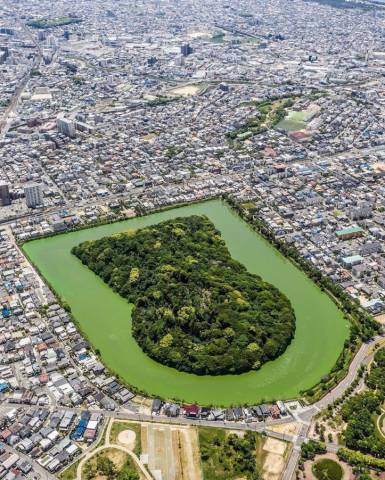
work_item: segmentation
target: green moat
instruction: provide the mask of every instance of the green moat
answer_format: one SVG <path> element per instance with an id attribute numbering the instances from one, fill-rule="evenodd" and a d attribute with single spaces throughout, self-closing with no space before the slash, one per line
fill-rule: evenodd
<path id="1" fill-rule="evenodd" d="M 298 396 L 300 391 L 312 386 L 328 373 L 335 363 L 349 334 L 349 325 L 336 305 L 305 275 L 279 253 L 221 201 L 215 200 L 157 213 L 117 223 L 25 243 L 23 248 L 42 274 L 58 293 L 71 307 L 73 315 L 93 345 L 100 351 L 105 364 L 129 384 L 153 395 L 193 402 L 226 406 L 243 403 L 257 403 L 263 400 L 286 399 Z M 132 335 L 131 324 L 132 307 L 75 257 L 71 252 L 72 248 L 87 240 L 95 240 L 131 229 L 138 229 L 170 219 L 192 215 L 206 215 L 220 232 L 232 257 L 242 263 L 250 273 L 255 273 L 276 287 L 288 297 L 294 309 L 296 318 L 296 329 L 294 339 L 283 354 L 278 358 L 263 365 L 261 369 L 237 375 L 200 376 L 175 370 L 152 360 L 141 350 Z"/>

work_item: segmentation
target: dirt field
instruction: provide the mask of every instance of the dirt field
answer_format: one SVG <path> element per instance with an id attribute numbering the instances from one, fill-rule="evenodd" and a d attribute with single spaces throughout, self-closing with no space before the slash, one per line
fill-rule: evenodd
<path id="1" fill-rule="evenodd" d="M 271 438 L 268 438 L 263 446 L 263 450 L 266 455 L 263 465 L 263 470 L 262 474 L 264 480 L 278 480 L 281 476 L 285 466 L 285 453 L 287 448 L 287 444 L 283 441 Z"/>
<path id="2" fill-rule="evenodd" d="M 136 441 L 136 435 L 134 431 L 130 430 L 123 430 L 125 431 L 120 432 L 118 436 L 118 444 L 120 444 L 125 447 L 126 447 L 130 450 L 134 450 Z"/>
<path id="3" fill-rule="evenodd" d="M 385 324 L 385 314 L 383 314 L 375 316 L 375 319 L 380 323 L 383 325 Z"/>
<path id="4" fill-rule="evenodd" d="M 142 431 L 141 435 L 142 447 L 142 454 L 148 454 L 148 467 L 155 477 L 161 475 L 162 480 L 201 480 L 202 476 L 200 466 L 200 459 L 197 430 L 192 427 L 188 427 L 154 424 L 142 424 Z"/>
<path id="5" fill-rule="evenodd" d="M 329 434 L 331 434 L 333 442 L 338 443 L 339 439 L 339 436 L 345 428 L 345 425 L 342 421 L 338 423 L 334 421 L 330 420 L 317 419 L 318 425 L 325 427 L 324 433 L 325 439 L 329 440 Z M 319 433 L 316 433 L 316 421 L 313 421 L 311 425 L 309 433 L 309 437 L 316 440 L 320 440 L 320 437 Z"/>
<path id="6" fill-rule="evenodd" d="M 299 433 L 300 428 L 300 424 L 297 422 L 291 422 L 293 423 L 288 423 L 279 425 L 275 425 L 269 426 L 269 430 L 271 430 L 279 433 L 295 435 Z"/>
<path id="7" fill-rule="evenodd" d="M 108 450 L 107 457 L 114 463 L 117 468 L 117 469 L 121 469 L 126 462 L 128 457 L 128 455 L 124 452 L 114 449 Z"/>
<path id="8" fill-rule="evenodd" d="M 188 85 L 181 87 L 177 87 L 169 91 L 171 92 L 168 92 L 172 95 L 187 97 L 195 95 L 199 92 L 200 88 L 199 86 L 193 85 Z"/>

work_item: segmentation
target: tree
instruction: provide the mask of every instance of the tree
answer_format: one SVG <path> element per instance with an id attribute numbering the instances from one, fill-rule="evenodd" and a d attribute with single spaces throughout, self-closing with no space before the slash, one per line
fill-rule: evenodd
<path id="1" fill-rule="evenodd" d="M 105 476 L 110 480 L 114 480 L 116 477 L 117 472 L 114 464 L 110 459 L 103 455 L 99 455 L 97 459 L 96 467 L 99 473 L 100 474 Z"/>
<path id="2" fill-rule="evenodd" d="M 295 329 L 295 315 L 289 300 L 273 286 L 266 283 L 259 276 L 249 273 L 244 266 L 232 258 L 218 231 L 205 216 L 195 216 L 178 218 L 139 230 L 83 243 L 71 250 L 77 257 L 117 292 L 135 306 L 132 318 L 132 331 L 134 337 L 145 353 L 157 361 L 179 370 L 202 375 L 234 374 L 260 368 L 262 364 L 282 354 L 293 337 Z"/>

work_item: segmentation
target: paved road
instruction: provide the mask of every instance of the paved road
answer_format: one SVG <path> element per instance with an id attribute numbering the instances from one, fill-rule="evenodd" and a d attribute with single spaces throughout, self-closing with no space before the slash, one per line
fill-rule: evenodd
<path id="1" fill-rule="evenodd" d="M 293 480 L 295 472 L 300 456 L 300 445 L 307 440 L 308 432 L 310 427 L 310 423 L 314 415 L 342 396 L 351 385 L 356 378 L 360 366 L 369 364 L 374 355 L 373 347 L 376 343 L 385 338 L 384 336 L 377 336 L 369 343 L 362 344 L 359 350 L 353 359 L 349 367 L 348 373 L 334 389 L 317 402 L 312 405 L 306 410 L 298 415 L 299 421 L 303 422 L 299 436 L 293 443 L 294 445 L 287 464 L 282 480 Z M 336 444 L 330 443 L 327 446 L 327 451 L 336 453 L 340 447 Z"/>
<path id="2" fill-rule="evenodd" d="M 282 480 L 292 480 L 300 457 L 300 450 L 302 443 L 306 441 L 312 418 L 319 410 L 325 408 L 337 398 L 343 394 L 356 378 L 359 367 L 370 362 L 374 354 L 372 350 L 375 343 L 384 338 L 379 336 L 371 342 L 362 345 L 351 363 L 349 369 L 347 376 L 340 382 L 340 384 L 322 399 L 297 416 L 298 420 L 302 422 L 300 431 L 298 435 L 292 435 L 276 432 L 269 429 L 269 426 L 292 422 L 294 418 L 289 415 L 285 419 L 273 420 L 269 420 L 265 422 L 257 422 L 243 423 L 220 421 L 210 421 L 195 419 L 189 419 L 181 417 L 173 418 L 163 416 L 138 414 L 134 412 L 122 411 L 111 412 L 96 409 L 91 411 L 101 412 L 108 418 L 116 418 L 117 420 L 154 421 L 158 423 L 176 424 L 185 425 L 208 426 L 216 428 L 228 428 L 234 430 L 250 430 L 262 433 L 275 438 L 291 442 L 293 445 Z M 5 411 L 15 407 L 36 408 L 29 405 L 13 404 L 9 404 L 6 399 L 1 405 L 0 410 Z M 328 444 L 327 449 L 331 452 L 336 452 L 340 446 L 333 444 Z M 84 409 L 78 408 L 72 408 L 61 407 L 59 409 L 70 410 L 78 414 Z M 93 446 L 91 446 L 85 451 L 85 456 L 90 456 L 89 454 Z M 46 474 L 45 470 L 37 464 L 38 472 L 43 472 Z M 47 479 L 55 478 L 48 474 Z"/>
<path id="3" fill-rule="evenodd" d="M 221 421 L 215 421 L 211 422 L 203 420 L 180 418 L 172 418 L 160 416 L 144 415 L 133 412 L 122 411 L 112 412 L 105 411 L 103 412 L 106 417 L 114 417 L 118 419 L 123 419 L 139 421 L 155 421 L 159 423 L 190 425 L 203 425 L 218 428 L 227 428 L 239 430 L 251 430 L 264 433 L 275 438 L 279 438 L 293 443 L 293 447 L 284 475 L 283 480 L 292 480 L 299 458 L 301 445 L 307 438 L 310 423 L 314 415 L 342 396 L 356 378 L 359 367 L 363 364 L 369 363 L 373 357 L 373 345 L 385 337 L 378 336 L 371 342 L 362 345 L 350 364 L 348 373 L 344 379 L 330 392 L 326 396 L 297 415 L 296 419 L 301 422 L 301 430 L 298 436 L 285 435 L 274 432 L 268 429 L 269 425 L 287 423 L 293 420 L 290 416 L 282 420 L 270 420 L 266 423 L 262 422 L 241 423 Z M 328 444 L 329 451 L 336 451 L 339 447 L 333 444 Z M 8 409 L 20 406 L 31 407 L 28 405 L 8 405 Z M 82 409 L 69 409 L 79 414 Z M 7 403 L 4 403 L 2 408 L 6 407 Z M 100 412 L 102 410 L 94 410 Z"/>
<path id="4" fill-rule="evenodd" d="M 118 420 L 133 420 L 139 422 L 152 422 L 169 424 L 184 425 L 207 426 L 216 428 L 220 428 L 236 430 L 250 430 L 260 432 L 266 432 L 267 434 L 275 437 L 282 436 L 282 434 L 269 430 L 269 426 L 280 425 L 295 421 L 289 414 L 286 418 L 275 420 L 271 419 L 264 422 L 258 422 L 254 421 L 249 423 L 241 422 L 219 421 L 211 421 L 196 419 L 191 419 L 183 417 L 172 417 L 153 415 L 149 415 L 130 412 L 120 410 L 116 411 L 109 411 L 98 409 L 86 409 L 91 413 L 102 413 L 105 418 L 115 418 Z M 10 403 L 5 397 L 0 407 L 0 412 L 5 413 L 15 408 L 36 409 L 36 405 Z M 74 408 L 61 406 L 57 406 L 57 410 L 75 412 L 78 416 L 85 408 Z M 291 441 L 292 436 L 288 436 L 288 441 Z"/>
<path id="5" fill-rule="evenodd" d="M 287 462 L 285 470 L 282 476 L 282 480 L 291 480 L 294 476 L 300 457 L 300 449 L 296 448 L 296 446 L 293 446 L 293 448 L 289 458 Z"/>
<path id="6" fill-rule="evenodd" d="M 19 84 L 15 90 L 13 96 L 9 105 L 3 114 L 0 123 L 0 138 L 4 137 L 8 130 L 10 126 L 12 117 L 15 113 L 20 99 L 23 92 L 30 78 L 30 75 L 33 69 L 38 67 L 40 65 L 42 58 L 42 52 L 40 46 L 36 40 L 35 37 L 26 26 L 24 22 L 17 22 L 34 44 L 37 50 L 37 54 L 34 59 L 30 69 L 25 74 L 20 80 Z"/>
<path id="7" fill-rule="evenodd" d="M 371 342 L 362 344 L 359 350 L 353 359 L 349 367 L 349 370 L 347 375 L 334 389 L 313 405 L 314 408 L 321 410 L 325 408 L 343 395 L 347 389 L 351 386 L 357 375 L 359 369 L 361 365 L 367 365 L 373 359 L 374 353 L 373 348 L 375 344 L 384 339 L 384 336 L 376 336 Z"/>
<path id="8" fill-rule="evenodd" d="M 301 447 L 302 443 L 306 440 L 310 426 L 310 424 L 302 424 L 298 436 L 292 440 L 293 445 L 292 450 L 287 462 L 285 470 L 282 477 L 282 480 L 293 480 L 295 473 L 300 457 L 301 451 Z"/>

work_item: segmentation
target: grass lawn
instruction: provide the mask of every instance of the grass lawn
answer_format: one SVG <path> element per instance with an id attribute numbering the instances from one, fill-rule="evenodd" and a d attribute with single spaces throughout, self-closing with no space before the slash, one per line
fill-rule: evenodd
<path id="1" fill-rule="evenodd" d="M 130 478 L 130 480 L 139 480 L 140 476 L 133 461 L 130 456 L 126 453 L 111 447 L 96 454 L 85 463 L 82 470 L 82 479 L 87 480 L 91 480 L 98 477 L 121 478 Z"/>
<path id="2" fill-rule="evenodd" d="M 341 480 L 343 476 L 343 470 L 340 464 L 333 460 L 329 459 L 322 459 L 315 462 L 312 468 L 313 473 L 318 480 Z"/>
<path id="3" fill-rule="evenodd" d="M 136 436 L 134 452 L 136 455 L 140 455 L 141 451 L 141 426 L 139 423 L 123 422 L 115 421 L 112 426 L 110 436 L 110 443 L 115 444 L 117 443 L 119 434 L 125 430 L 131 430 L 135 432 Z"/>
<path id="4" fill-rule="evenodd" d="M 380 417 L 379 424 L 381 431 L 384 434 L 381 436 L 385 436 L 385 413 L 382 413 Z"/>
<path id="5" fill-rule="evenodd" d="M 242 208 L 250 210 L 250 209 L 254 209 L 256 206 L 257 205 L 253 202 L 249 201 L 250 202 L 246 202 L 242 204 Z"/>
<path id="6" fill-rule="evenodd" d="M 255 432 L 239 432 L 239 435 L 217 428 L 201 427 L 199 430 L 199 440 L 203 478 L 206 480 L 235 480 L 241 478 L 247 478 L 254 473 L 261 471 L 262 460 L 261 456 L 264 439 Z"/>

